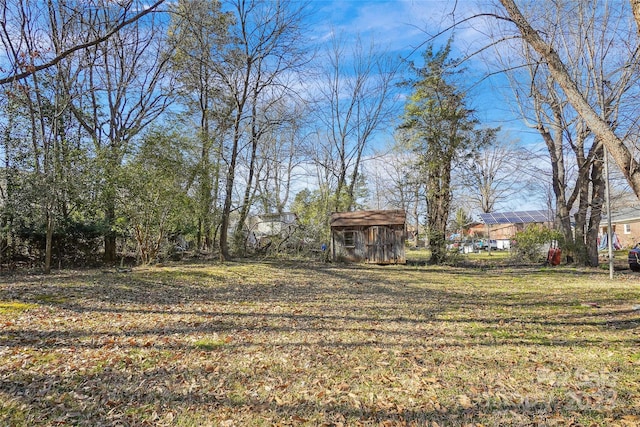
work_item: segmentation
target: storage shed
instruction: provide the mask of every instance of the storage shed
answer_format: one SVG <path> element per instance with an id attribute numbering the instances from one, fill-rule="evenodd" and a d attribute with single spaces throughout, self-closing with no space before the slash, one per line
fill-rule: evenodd
<path id="1" fill-rule="evenodd" d="M 406 215 L 403 210 L 372 210 L 370 211 L 338 212 L 331 214 L 331 251 L 332 259 L 336 261 L 341 260 L 379 264 L 406 264 L 405 249 L 405 225 Z"/>

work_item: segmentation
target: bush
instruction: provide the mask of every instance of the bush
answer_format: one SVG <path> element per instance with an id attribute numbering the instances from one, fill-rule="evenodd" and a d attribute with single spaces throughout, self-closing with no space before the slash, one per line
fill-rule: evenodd
<path id="1" fill-rule="evenodd" d="M 546 255 L 544 251 L 545 246 L 553 242 L 558 242 L 559 246 L 562 246 L 561 242 L 562 236 L 560 232 L 540 225 L 532 225 L 520 232 L 516 233 L 515 238 L 515 244 L 512 245 L 513 255 L 518 261 L 529 262 L 540 262 Z"/>
<path id="2" fill-rule="evenodd" d="M 103 237 L 107 228 L 102 222 L 80 221 L 68 219 L 60 222 L 55 229 L 52 240 L 52 264 L 62 267 L 94 266 L 99 265 L 104 242 Z M 38 260 L 43 260 L 45 255 L 46 237 L 46 229 L 43 224 L 35 224 L 27 223 L 16 227 L 15 234 L 19 247 L 23 242 L 25 250 L 14 252 L 12 256 L 17 260 L 22 256 L 28 256 Z"/>

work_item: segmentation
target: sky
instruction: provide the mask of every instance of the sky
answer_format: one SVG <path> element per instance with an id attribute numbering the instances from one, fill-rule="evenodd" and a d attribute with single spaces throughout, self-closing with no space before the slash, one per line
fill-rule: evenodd
<path id="1" fill-rule="evenodd" d="M 418 62 L 431 39 L 436 47 L 443 45 L 452 34 L 454 35 L 454 54 L 465 57 L 486 47 L 491 43 L 486 26 L 491 24 L 491 20 L 475 19 L 468 23 L 456 26 L 455 33 L 446 30 L 453 23 L 478 12 L 477 0 L 311 0 L 314 11 L 314 37 L 328 40 L 333 31 L 352 41 L 359 35 L 365 42 L 373 41 L 394 55 Z M 536 143 L 536 132 L 530 131 L 516 115 L 506 98 L 510 94 L 505 77 L 487 65 L 482 57 L 475 55 L 465 61 L 470 104 L 476 110 L 478 118 L 484 125 L 494 127 L 499 126 L 509 134 L 517 134 L 527 143 Z M 434 38 L 440 31 L 444 34 Z"/>

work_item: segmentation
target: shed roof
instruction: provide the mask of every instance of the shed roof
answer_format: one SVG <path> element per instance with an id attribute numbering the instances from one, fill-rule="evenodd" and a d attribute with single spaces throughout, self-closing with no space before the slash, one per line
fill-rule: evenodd
<path id="1" fill-rule="evenodd" d="M 340 212 L 332 213 L 330 227 L 357 226 L 390 225 L 401 225 L 405 224 L 406 214 L 404 210 L 370 210 L 366 211 Z"/>

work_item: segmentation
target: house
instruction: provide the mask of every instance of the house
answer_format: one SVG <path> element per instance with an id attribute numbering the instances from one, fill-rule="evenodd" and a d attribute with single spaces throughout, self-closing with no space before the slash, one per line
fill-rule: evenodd
<path id="1" fill-rule="evenodd" d="M 255 247 L 262 247 L 270 243 L 275 238 L 286 239 L 295 231 L 298 225 L 297 215 L 294 213 L 287 212 L 283 213 L 270 213 L 255 215 L 248 218 L 246 222 L 248 233 L 248 243 Z"/>
<path id="2" fill-rule="evenodd" d="M 406 213 L 402 210 L 373 210 L 369 211 L 337 212 L 332 214 L 330 222 L 331 230 L 331 242 L 330 247 L 332 259 L 336 261 L 342 260 L 378 264 L 405 264 Z"/>
<path id="3" fill-rule="evenodd" d="M 614 232 L 618 239 L 622 248 L 631 248 L 640 241 L 640 206 L 622 208 L 611 214 L 611 219 L 612 231 Z M 604 214 L 599 227 L 599 236 L 602 236 L 608 232 L 608 220 Z"/>
<path id="4" fill-rule="evenodd" d="M 480 222 L 470 229 L 474 234 L 495 240 L 498 249 L 506 249 L 510 248 L 510 243 L 516 233 L 524 230 L 528 225 L 537 224 L 552 227 L 554 222 L 554 212 L 547 210 L 531 210 L 527 211 L 497 212 L 479 214 Z"/>

